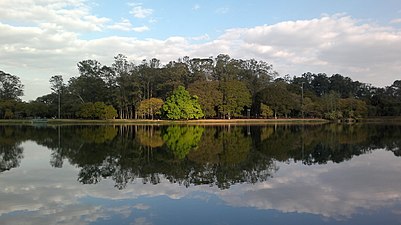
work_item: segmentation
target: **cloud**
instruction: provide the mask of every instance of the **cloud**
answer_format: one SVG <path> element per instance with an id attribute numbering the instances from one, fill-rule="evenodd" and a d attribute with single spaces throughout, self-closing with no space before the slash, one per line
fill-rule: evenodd
<path id="1" fill-rule="evenodd" d="M 349 161 L 338 164 L 330 163 L 324 166 L 319 165 L 307 166 L 300 163 L 280 163 L 280 168 L 274 178 L 265 183 L 259 183 L 249 187 L 244 186 L 234 192 L 229 191 L 225 195 L 220 197 L 229 205 L 247 207 L 252 207 L 260 209 L 274 209 L 283 212 L 309 213 L 339 220 L 349 218 L 356 214 L 360 213 L 361 209 L 371 212 L 387 207 L 392 208 L 401 202 L 401 193 L 397 187 L 400 176 L 397 172 L 401 169 L 400 165 L 396 163 L 400 160 L 390 152 L 382 150 L 377 150 L 372 153 L 356 157 Z M 396 164 L 386 164 L 392 162 Z M 384 164 L 393 166 L 383 166 Z"/>
<path id="2" fill-rule="evenodd" d="M 76 179 L 79 168 L 71 165 L 66 161 L 62 169 L 49 168 L 50 154 L 49 150 L 32 142 L 26 142 L 21 145 L 24 149 L 24 159 L 19 167 L 2 174 L 0 193 L 2 200 L 0 207 L 1 224 L 90 224 L 100 220 L 104 221 L 113 217 L 127 218 L 133 215 L 155 215 L 158 210 L 152 211 L 152 201 L 145 201 L 158 196 L 164 196 L 173 199 L 198 199 L 205 202 L 204 196 L 221 199 L 218 203 L 231 207 L 248 207 L 265 210 L 272 209 L 282 212 L 292 212 L 313 214 L 335 219 L 346 219 L 361 212 L 361 209 L 368 213 L 377 212 L 382 208 L 393 208 L 398 216 L 401 199 L 401 193 L 399 187 L 401 165 L 399 157 L 395 157 L 392 152 L 381 150 L 375 150 L 370 154 L 360 155 L 340 164 L 330 163 L 323 165 L 316 165 L 308 166 L 301 163 L 288 162 L 278 163 L 280 168 L 274 177 L 265 182 L 253 184 L 242 184 L 234 185 L 229 189 L 223 190 L 207 185 L 200 185 L 187 187 L 176 184 L 161 176 L 161 183 L 156 185 L 144 184 L 139 180 L 128 185 L 126 189 L 120 190 L 115 189 L 113 180 L 107 179 L 96 185 L 83 185 L 78 183 Z M 144 217 L 140 217 L 134 224 L 146 224 L 150 222 Z"/>
<path id="3" fill-rule="evenodd" d="M 122 19 L 121 21 L 107 27 L 110 29 L 124 31 L 129 32 L 127 31 L 144 32 L 149 30 L 149 27 L 145 26 L 135 27 L 133 27 L 132 23 L 127 19 Z"/>
<path id="4" fill-rule="evenodd" d="M 100 38 L 88 38 L 85 34 L 110 30 L 118 30 L 128 32 L 143 32 L 151 30 L 147 25 L 135 26 L 127 18 L 116 22 L 107 18 L 94 16 L 84 0 L 43 0 L 39 1 L 29 0 L 18 0 L 17 3 L 6 1 L 0 1 L 0 54 L 1 70 L 19 76 L 25 85 L 25 100 L 31 100 L 50 92 L 48 81 L 50 77 L 56 74 L 64 75 L 65 80 L 77 74 L 76 65 L 79 61 L 86 59 L 95 59 L 106 65 L 111 65 L 114 56 L 121 53 L 136 62 L 155 57 L 165 63 L 183 56 L 196 57 L 210 57 L 223 53 L 235 58 L 253 58 L 271 63 L 281 75 L 289 74 L 298 76 L 305 72 L 324 72 L 328 74 L 340 73 L 353 79 L 379 86 L 391 85 L 393 81 L 399 79 L 401 47 L 401 29 L 389 26 L 385 27 L 370 23 L 363 23 L 347 15 L 325 15 L 319 18 L 304 20 L 286 21 L 274 24 L 243 28 L 233 28 L 226 30 L 216 38 L 205 35 L 194 37 L 168 37 L 164 39 L 127 37 L 100 35 Z M 154 11 L 139 4 L 131 4 L 131 13 L 140 18 L 150 16 Z M 19 23 L 12 23 L 8 21 L 16 21 Z"/>
<path id="5" fill-rule="evenodd" d="M 153 14 L 153 9 L 147 8 L 145 8 L 141 5 L 135 4 L 130 12 L 135 18 L 138 18 L 142 19 L 147 17 Z"/>
<path id="6" fill-rule="evenodd" d="M 132 30 L 136 32 L 144 32 L 150 30 L 150 28 L 149 27 L 144 25 L 144 26 L 137 27 L 133 27 Z"/>
<path id="7" fill-rule="evenodd" d="M 401 52 L 401 31 L 395 28 L 378 26 L 373 24 L 361 24 L 356 20 L 348 16 L 334 15 L 308 20 L 288 21 L 270 25 L 259 26 L 251 28 L 236 28 L 228 30 L 216 40 L 205 45 L 214 46 L 222 50 L 232 49 L 228 52 L 235 57 L 253 57 L 270 61 L 283 74 L 299 75 L 307 71 L 313 71 L 331 73 L 340 73 L 358 80 L 380 86 L 389 85 L 399 76 L 399 70 L 401 66 L 401 61 L 397 59 Z"/>
<path id="8" fill-rule="evenodd" d="M 31 0 L 16 0 L 12 2 L 8 1 L 0 1 L 0 19 L 3 21 L 15 21 L 18 23 L 27 24 L 32 24 L 51 23 L 56 24 L 66 30 L 83 31 L 101 31 L 105 23 L 110 21 L 108 18 L 91 15 L 90 8 L 85 4 L 86 0 L 69 0 L 65 1 L 61 0 L 43 0 L 39 1 Z"/>

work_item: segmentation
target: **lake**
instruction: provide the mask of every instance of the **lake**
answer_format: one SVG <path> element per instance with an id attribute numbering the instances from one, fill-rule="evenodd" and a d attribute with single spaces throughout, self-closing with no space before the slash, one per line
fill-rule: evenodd
<path id="1" fill-rule="evenodd" d="M 272 224 L 387 224 L 401 224 L 401 126 L 392 124 L 355 124 L 349 125 L 328 124 L 324 125 L 204 126 L 151 126 L 109 125 L 89 126 L 81 125 L 46 126 L 0 125 L 0 224 L 72 224 L 109 224 L 152 225 L 169 224 L 175 225 Z"/>

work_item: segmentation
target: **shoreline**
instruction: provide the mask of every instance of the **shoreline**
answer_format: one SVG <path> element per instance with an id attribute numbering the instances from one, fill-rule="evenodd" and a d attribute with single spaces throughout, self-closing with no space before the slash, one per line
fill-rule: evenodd
<path id="1" fill-rule="evenodd" d="M 102 120 L 91 120 L 69 119 L 49 119 L 45 122 L 40 122 L 36 123 L 29 119 L 19 120 L 9 120 L 1 119 L 0 124 L 17 124 L 15 125 L 24 124 L 28 125 L 31 124 L 44 124 L 57 125 L 72 124 L 70 125 L 79 124 L 99 124 L 122 125 L 175 125 L 173 124 L 182 125 L 223 125 L 227 124 L 234 125 L 251 125 L 274 124 L 318 124 L 329 123 L 330 121 L 323 119 L 210 119 L 188 120 L 154 120 L 132 119 L 124 119 Z"/>
<path id="2" fill-rule="evenodd" d="M 139 119 L 123 119 L 101 120 L 68 119 L 43 119 L 38 122 L 33 122 L 36 120 L 30 119 L 0 119 L 0 125 L 29 125 L 33 124 L 38 125 L 44 124 L 53 125 L 88 125 L 92 124 L 97 125 L 164 125 L 253 125 L 276 124 L 319 124 L 332 123 L 333 121 L 322 119 L 314 119 L 308 118 L 304 119 L 296 118 L 291 119 L 281 118 L 276 119 L 210 119 L 188 120 L 161 120 Z M 363 118 L 358 121 L 361 123 L 401 123 L 401 117 L 374 117 L 370 118 Z"/>

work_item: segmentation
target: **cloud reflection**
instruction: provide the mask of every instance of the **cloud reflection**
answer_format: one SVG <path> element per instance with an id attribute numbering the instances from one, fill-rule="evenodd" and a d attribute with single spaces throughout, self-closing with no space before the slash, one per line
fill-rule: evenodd
<path id="1" fill-rule="evenodd" d="M 6 173 L 0 174 L 0 224 L 89 224 L 96 221 L 109 219 L 114 216 L 127 219 L 132 219 L 132 224 L 152 224 L 151 218 L 144 217 L 140 214 L 135 214 L 135 218 L 131 218 L 135 212 L 153 211 L 152 206 L 145 202 L 140 202 L 155 197 L 166 196 L 171 199 L 191 199 L 196 201 L 207 202 L 212 194 L 216 196 L 229 206 L 236 207 L 250 207 L 260 209 L 273 209 L 282 212 L 288 212 L 307 213 L 340 220 L 349 218 L 363 210 L 376 211 L 385 207 L 394 208 L 393 213 L 398 215 L 401 210 L 393 207 L 401 204 L 401 192 L 399 188 L 399 182 L 401 178 L 401 167 L 400 158 L 394 157 L 392 152 L 381 150 L 376 150 L 369 154 L 358 156 L 340 164 L 329 163 L 325 165 L 317 165 L 307 166 L 300 163 L 277 163 L 280 168 L 273 178 L 265 182 L 254 184 L 240 184 L 232 185 L 230 189 L 224 190 L 206 185 L 201 185 L 186 187 L 171 183 L 163 177 L 158 185 L 142 184 L 139 179 L 122 190 L 116 190 L 113 180 L 102 180 L 98 185 L 82 185 L 76 180 L 79 169 L 65 163 L 62 169 L 51 168 L 49 164 L 49 150 L 30 142 L 23 144 L 25 157 L 20 167 Z"/>

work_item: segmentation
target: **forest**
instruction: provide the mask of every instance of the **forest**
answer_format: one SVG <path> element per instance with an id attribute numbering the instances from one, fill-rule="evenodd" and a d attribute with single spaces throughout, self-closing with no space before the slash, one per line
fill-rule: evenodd
<path id="1" fill-rule="evenodd" d="M 24 86 L 18 76 L 0 71 L 0 119 L 44 118 L 85 119 L 163 119 L 238 118 L 316 118 L 334 119 L 389 116 L 401 116 L 401 80 L 395 80 L 391 86 L 377 87 L 357 81 L 339 74 L 328 75 L 324 73 L 317 74 L 308 72 L 297 76 L 280 76 L 269 63 L 252 59 L 235 59 L 223 54 L 208 58 L 194 58 L 184 57 L 163 65 L 158 59 L 144 60 L 139 64 L 129 61 L 125 55 L 118 54 L 111 65 L 104 65 L 96 60 L 89 59 L 77 63 L 79 75 L 71 77 L 68 81 L 64 81 L 63 75 L 56 75 L 49 77 L 50 93 L 29 102 L 21 101 Z"/>

